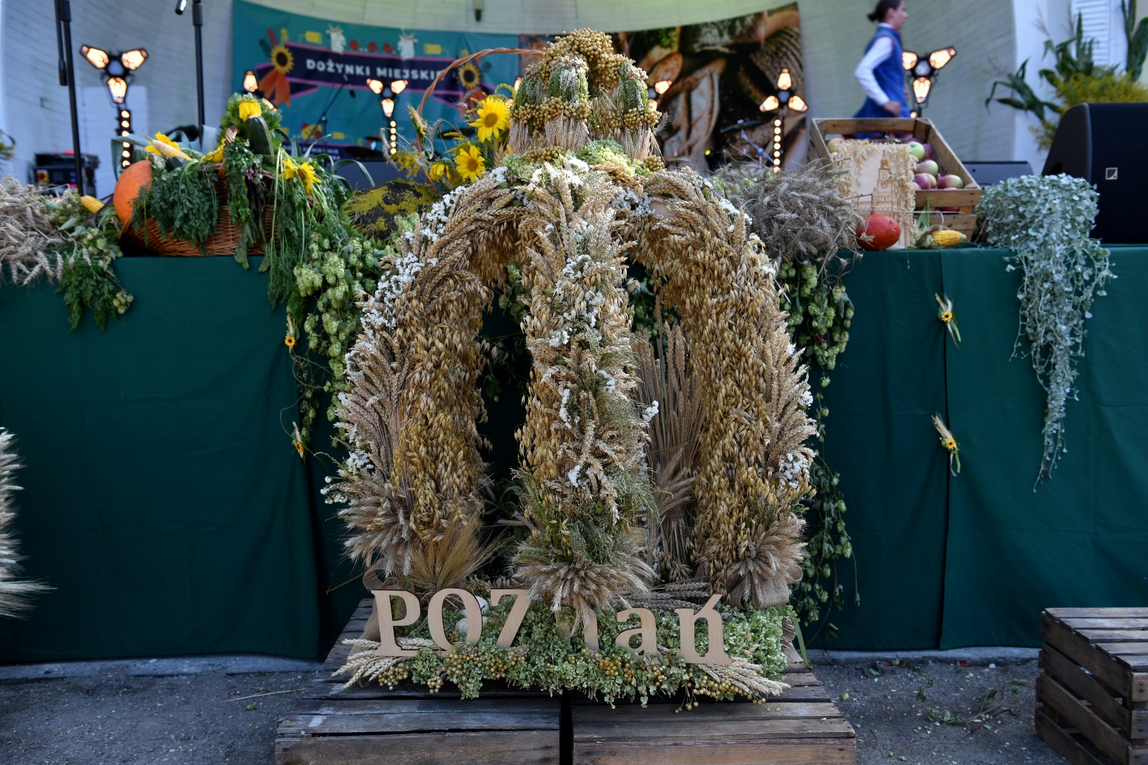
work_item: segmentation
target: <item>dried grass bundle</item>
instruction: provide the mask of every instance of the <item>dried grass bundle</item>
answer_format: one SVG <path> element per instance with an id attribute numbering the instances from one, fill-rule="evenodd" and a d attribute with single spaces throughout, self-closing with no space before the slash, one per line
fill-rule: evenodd
<path id="1" fill-rule="evenodd" d="M 15 519 L 15 510 L 12 500 L 12 493 L 20 488 L 14 482 L 14 473 L 21 465 L 13 449 L 14 437 L 6 430 L 0 428 L 0 617 L 11 617 L 19 615 L 30 607 L 29 598 L 50 588 L 37 582 L 18 581 L 19 559 L 16 543 L 11 534 L 11 528 Z"/>
<path id="2" fill-rule="evenodd" d="M 483 311 L 493 297 L 490 287 L 503 271 L 502 252 L 487 235 L 513 225 L 512 193 L 493 175 L 442 200 L 420 219 L 419 227 L 384 262 L 390 275 L 364 306 L 363 331 L 347 359 L 351 391 L 341 395 L 339 428 L 351 452 L 332 488 L 331 500 L 348 504 L 339 514 L 355 532 L 346 544 L 351 555 L 369 565 L 380 563 L 386 577 L 420 571 L 426 582 L 441 582 L 448 572 L 467 569 L 447 562 L 459 550 L 478 551 L 477 532 L 482 503 L 479 493 L 485 467 L 480 455 L 477 421 L 485 415 L 477 382 L 484 357 L 477 342 Z"/>
<path id="3" fill-rule="evenodd" d="M 44 198 L 35 187 L 21 183 L 10 176 L 5 176 L 0 182 L 0 283 L 4 278 L 6 265 L 9 281 L 22 287 L 40 278 L 59 281 L 65 260 L 55 251 L 69 239 L 53 224 L 50 211 L 44 202 Z"/>
<path id="4" fill-rule="evenodd" d="M 788 521 L 794 507 L 809 490 L 808 472 L 813 453 L 805 442 L 816 432 L 805 411 L 812 399 L 801 358 L 787 335 L 784 312 L 779 309 L 775 271 L 756 238 L 748 235 L 746 218 L 725 200 L 723 205 L 711 203 L 714 189 L 691 172 L 663 173 L 650 177 L 645 188 L 656 215 L 644 217 L 636 254 L 664 283 L 662 294 L 678 313 L 691 344 L 700 391 L 708 410 L 695 486 L 698 508 L 694 537 L 701 570 L 714 586 L 729 593 L 734 603 L 750 602 L 759 607 L 774 605 L 764 596 L 779 589 L 768 585 L 769 578 L 797 576 L 783 563 L 792 556 L 783 550 L 800 547 L 800 526 Z M 761 563 L 762 550 L 781 557 Z"/>
<path id="5" fill-rule="evenodd" d="M 658 332 L 652 344 L 637 337 L 634 342 L 639 382 L 636 392 L 638 401 L 646 408 L 657 406 L 657 412 L 650 421 L 648 457 L 660 524 L 648 524 L 647 548 L 651 562 L 666 580 L 678 582 L 694 577 L 691 533 L 694 507 L 693 488 L 704 415 L 697 376 L 693 371 L 684 333 L 679 324 L 669 325 L 659 321 Z M 655 315 L 662 316 L 661 299 L 656 302 Z"/>
<path id="6" fill-rule="evenodd" d="M 856 249 L 856 230 L 864 219 L 840 190 L 849 183 L 848 173 L 843 166 L 813 161 L 794 171 L 779 172 L 769 175 L 760 164 L 745 162 L 728 164 L 715 174 L 728 199 L 752 219 L 751 229 L 760 239 L 767 254 L 774 260 L 812 262 L 822 264 L 834 257 L 839 249 Z"/>
<path id="7" fill-rule="evenodd" d="M 646 428 L 631 399 L 637 383 L 631 341 L 632 314 L 626 290 L 625 242 L 619 239 L 613 203 L 618 191 L 608 174 L 589 172 L 583 163 L 570 162 L 563 168 L 543 167 L 525 190 L 529 205 L 521 226 L 523 283 L 530 291 L 529 311 L 522 325 L 533 360 L 525 423 L 518 433 L 524 465 L 525 494 L 523 513 L 532 533 L 516 558 L 518 577 L 532 582 L 532 592 L 574 609 L 580 618 L 603 606 L 620 592 L 641 591 L 651 573 L 631 542 L 630 527 L 640 512 L 650 510 L 649 494 L 640 477 Z"/>

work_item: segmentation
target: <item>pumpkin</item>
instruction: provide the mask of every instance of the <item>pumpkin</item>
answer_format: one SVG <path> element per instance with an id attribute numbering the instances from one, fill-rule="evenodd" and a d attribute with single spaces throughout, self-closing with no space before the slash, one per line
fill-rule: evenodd
<path id="1" fill-rule="evenodd" d="M 900 239 L 901 227 L 897 220 L 887 215 L 872 211 L 864 224 L 858 228 L 857 233 L 858 244 L 864 250 L 886 250 Z"/>
<path id="2" fill-rule="evenodd" d="M 151 160 L 142 160 L 129 165 L 121 174 L 115 186 L 113 197 L 113 202 L 117 216 L 123 225 L 131 219 L 133 205 L 141 190 L 150 186 L 152 175 Z"/>

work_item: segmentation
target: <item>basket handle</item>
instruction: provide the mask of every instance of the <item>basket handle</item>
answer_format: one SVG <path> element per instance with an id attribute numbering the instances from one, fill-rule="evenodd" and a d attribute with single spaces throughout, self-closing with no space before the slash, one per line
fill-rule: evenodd
<path id="1" fill-rule="evenodd" d="M 421 121 L 423 108 L 436 87 L 445 77 L 451 71 L 471 61 L 482 57 L 488 54 L 535 55 L 543 55 L 543 50 L 518 48 L 495 48 L 493 49 L 485 49 L 455 60 L 440 72 L 427 88 L 416 110 L 417 114 Z M 422 136 L 418 135 L 418 142 L 420 153 L 423 149 Z"/>

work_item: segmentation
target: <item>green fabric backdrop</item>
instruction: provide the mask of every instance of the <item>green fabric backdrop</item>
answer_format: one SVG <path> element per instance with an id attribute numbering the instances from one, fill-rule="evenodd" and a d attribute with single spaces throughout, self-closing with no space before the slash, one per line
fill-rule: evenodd
<path id="1" fill-rule="evenodd" d="M 79 330 L 69 334 L 62 298 L 50 287 L 0 289 L 0 424 L 15 432 L 23 461 L 17 529 L 29 574 L 54 586 L 26 621 L 0 621 L 0 661 L 247 651 L 309 657 L 323 654 L 363 591 L 357 582 L 332 590 L 355 573 L 342 557 L 340 523 L 318 493 L 330 461 L 297 459 L 284 431 L 297 416 L 282 310 L 269 310 L 264 275 L 240 270 L 229 258 L 129 258 L 116 264 L 124 284 L 137 298 L 130 312 L 101 334 L 88 316 Z M 859 584 L 863 602 L 834 615 L 841 649 L 912 649 L 984 644 L 1038 645 L 1038 612 L 1048 607 L 1148 604 L 1148 394 L 1148 325 L 1144 313 L 1148 249 L 1114 249 L 1115 280 L 1093 309 L 1080 378 L 1080 401 L 1068 405 L 1068 448 L 1050 482 L 1035 488 L 1044 396 L 1026 359 L 1009 360 L 1016 329 L 1018 277 L 1005 271 L 1002 251 L 972 250 L 870 253 L 845 279 L 857 307 L 849 345 L 828 388 L 827 459 L 840 473 L 857 560 L 841 565 L 848 597 Z M 502 475 L 515 463 L 512 431 L 522 412 L 509 388 L 484 428 L 496 446 L 491 466 Z M 929 418 L 935 412 L 946 418 L 961 441 L 963 473 L 952 479 Z M 937 318 L 933 294 L 942 290 L 952 298 L 965 342 L 955 350 Z M 323 452 L 330 442 L 319 427 L 313 444 Z"/>
<path id="2" fill-rule="evenodd" d="M 0 424 L 13 431 L 25 467 L 19 473 L 17 531 L 28 574 L 56 588 L 38 600 L 28 620 L 0 620 L 0 660 L 43 660 L 227 652 L 251 652 L 315 657 L 320 643 L 311 503 L 306 471 L 289 444 L 296 394 L 284 338 L 283 310 L 272 312 L 266 299 L 266 276 L 243 271 L 229 258 L 127 258 L 116 263 L 123 285 L 136 296 L 131 311 L 101 334 L 90 316 L 71 334 L 61 297 L 49 286 L 0 292 Z"/>
<path id="3" fill-rule="evenodd" d="M 840 566 L 849 598 L 859 583 L 862 603 L 832 616 L 841 633 L 835 647 L 855 649 L 924 649 L 982 645 L 1038 646 L 1040 610 L 1057 606 L 1130 606 L 1148 603 L 1148 381 L 1148 323 L 1144 311 L 1148 272 L 1148 250 L 1115 247 L 1111 254 L 1118 278 L 1095 304 L 1079 369 L 1079 402 L 1069 402 L 1066 424 L 1068 448 L 1049 482 L 1033 488 L 1040 462 L 1045 395 L 1027 358 L 1010 359 L 1017 330 L 1019 274 L 1005 272 L 1004 251 L 975 249 L 868 254 L 845 279 L 857 307 L 849 344 L 826 392 L 829 414 L 826 457 L 839 472 L 856 556 L 857 579 L 848 560 Z M 962 473 L 952 478 L 930 418 L 934 412 L 946 420 L 961 444 Z M 938 320 L 934 292 L 952 298 L 963 341 L 957 350 Z"/>

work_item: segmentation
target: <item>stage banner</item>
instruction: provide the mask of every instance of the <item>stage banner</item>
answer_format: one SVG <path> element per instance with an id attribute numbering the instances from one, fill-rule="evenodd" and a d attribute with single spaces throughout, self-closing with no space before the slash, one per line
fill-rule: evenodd
<path id="1" fill-rule="evenodd" d="M 454 60 L 483 49 L 517 46 L 518 36 L 402 29 L 348 24 L 291 13 L 239 0 L 233 2 L 233 90 L 241 93 L 245 70 L 255 71 L 260 91 L 282 111 L 282 124 L 304 147 L 316 141 L 319 149 L 338 155 L 364 155 L 347 147 L 378 148 L 381 128 L 388 134 L 392 118 L 400 139 L 415 140 L 407 105 L 416 106 L 437 75 Z M 462 113 L 457 104 L 492 93 L 502 82 L 512 86 L 518 74 L 518 56 L 491 55 L 453 70 L 436 88 L 422 113 L 430 124 L 441 118 L 451 125 L 462 125 Z M 390 119 L 383 114 L 382 95 L 371 91 L 368 77 L 387 85 L 403 80 L 407 86 L 394 96 L 394 109 Z"/>

